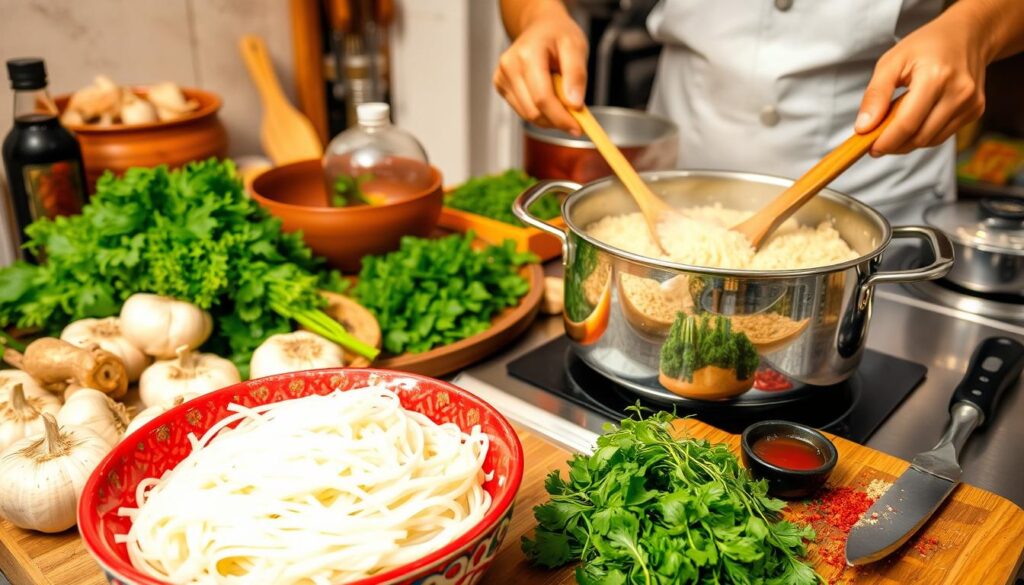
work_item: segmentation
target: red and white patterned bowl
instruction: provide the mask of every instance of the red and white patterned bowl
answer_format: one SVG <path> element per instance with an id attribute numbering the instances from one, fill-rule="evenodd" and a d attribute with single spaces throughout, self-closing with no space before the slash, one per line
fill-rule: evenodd
<path id="1" fill-rule="evenodd" d="M 199 436 L 229 413 L 226 406 L 233 403 L 253 406 L 305 396 L 363 387 L 375 379 L 383 383 L 395 382 L 393 387 L 405 408 L 424 414 L 437 423 L 453 422 L 465 431 L 478 424 L 490 436 L 490 448 L 484 463 L 486 471 L 494 473 L 483 487 L 492 496 L 492 506 L 481 521 L 449 545 L 418 560 L 366 579 L 353 582 L 359 585 L 407 584 L 438 585 L 473 585 L 487 569 L 508 531 L 514 500 L 523 476 L 523 451 L 517 436 L 508 421 L 495 409 L 472 394 L 449 383 L 422 376 L 385 370 L 336 368 L 279 375 L 240 383 L 194 399 L 157 417 L 120 442 L 91 475 L 79 500 L 78 523 L 86 548 L 106 573 L 113 585 L 167 585 L 162 581 L 145 575 L 131 566 L 125 545 L 115 543 L 114 535 L 127 533 L 131 520 L 117 515 L 118 508 L 136 506 L 135 489 L 141 479 L 159 476 L 179 463 L 190 451 L 188 433 Z"/>

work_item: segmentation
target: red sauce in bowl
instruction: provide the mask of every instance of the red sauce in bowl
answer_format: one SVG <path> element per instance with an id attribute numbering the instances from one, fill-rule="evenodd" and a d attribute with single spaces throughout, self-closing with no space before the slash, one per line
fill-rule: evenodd
<path id="1" fill-rule="evenodd" d="M 757 440 L 751 448 L 755 454 L 764 461 L 782 468 L 794 470 L 810 470 L 820 468 L 825 462 L 825 455 L 817 448 L 808 442 L 793 437 L 770 435 Z"/>

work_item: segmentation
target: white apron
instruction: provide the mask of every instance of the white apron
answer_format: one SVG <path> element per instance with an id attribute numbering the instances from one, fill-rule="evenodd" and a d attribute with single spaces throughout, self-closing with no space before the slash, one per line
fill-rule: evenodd
<path id="1" fill-rule="evenodd" d="M 795 178 L 807 170 L 822 156 L 851 134 L 859 105 L 877 59 L 901 37 L 937 16 L 943 7 L 943 0 L 661 0 L 646 22 L 653 36 L 664 45 L 650 106 L 651 111 L 674 120 L 680 127 L 679 168 L 739 170 Z M 832 184 L 833 189 L 856 197 L 879 209 L 894 221 L 915 221 L 921 209 L 935 200 L 955 196 L 953 139 L 937 147 L 876 159 L 866 156 Z"/>

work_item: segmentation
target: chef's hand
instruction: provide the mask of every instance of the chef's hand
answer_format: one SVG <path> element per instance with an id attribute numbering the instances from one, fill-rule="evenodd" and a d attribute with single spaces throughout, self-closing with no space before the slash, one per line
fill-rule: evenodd
<path id="1" fill-rule="evenodd" d="M 906 87 L 908 92 L 892 122 L 876 141 L 871 150 L 871 155 L 903 154 L 918 148 L 940 145 L 961 127 L 981 117 L 985 106 L 984 86 L 985 68 L 992 61 L 1010 55 L 1024 47 L 1024 3 L 1019 0 L 960 0 L 933 21 L 909 35 L 880 58 L 862 101 L 855 128 L 860 133 L 869 131 L 879 124 L 887 113 L 895 88 Z"/>
<path id="2" fill-rule="evenodd" d="M 541 0 L 503 0 L 502 7 L 506 27 L 515 40 L 501 56 L 492 80 L 499 93 L 521 117 L 538 125 L 559 128 L 577 136 L 582 130 L 553 91 L 552 72 L 561 73 L 564 85 L 563 92 L 571 106 L 582 107 L 587 79 L 586 66 L 588 47 L 586 37 L 559 1 Z"/>

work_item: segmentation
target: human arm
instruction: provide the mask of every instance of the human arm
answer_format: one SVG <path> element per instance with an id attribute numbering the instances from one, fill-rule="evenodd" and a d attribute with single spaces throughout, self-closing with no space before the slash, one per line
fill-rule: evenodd
<path id="1" fill-rule="evenodd" d="M 502 96 L 522 118 L 544 126 L 553 126 L 579 135 L 582 130 L 553 91 L 551 76 L 553 72 L 561 72 L 564 82 L 563 92 L 571 105 L 578 107 L 583 105 L 587 76 L 586 65 L 588 46 L 585 35 L 569 14 L 562 0 L 501 0 L 501 14 L 506 30 L 513 41 L 511 45 L 501 56 L 493 78 L 494 85 Z"/>
<path id="2" fill-rule="evenodd" d="M 855 128 L 857 132 L 867 132 L 879 124 L 887 112 L 893 93 L 897 87 L 907 87 L 907 95 L 892 122 L 872 146 L 871 155 L 903 154 L 915 149 L 941 144 L 963 126 L 979 118 L 985 109 L 984 88 L 985 68 L 992 62 L 1024 50 L 1024 0 L 960 0 L 931 22 L 910 34 L 880 58 L 862 101 Z"/>

